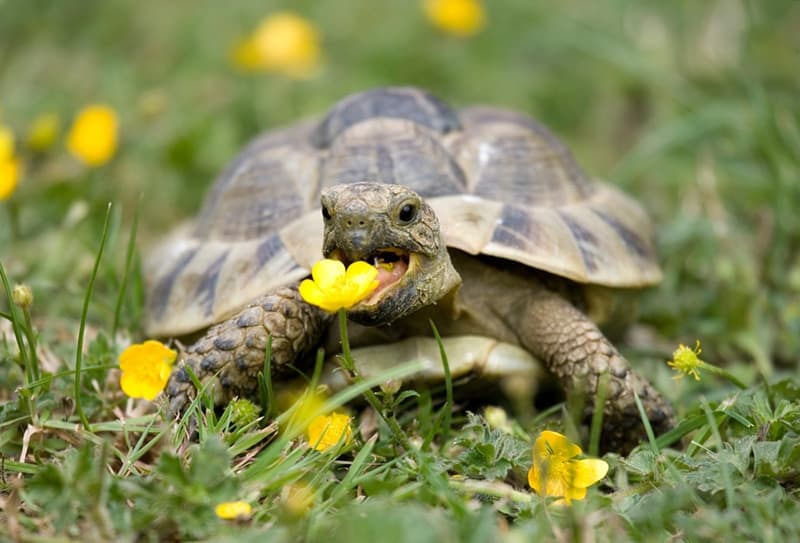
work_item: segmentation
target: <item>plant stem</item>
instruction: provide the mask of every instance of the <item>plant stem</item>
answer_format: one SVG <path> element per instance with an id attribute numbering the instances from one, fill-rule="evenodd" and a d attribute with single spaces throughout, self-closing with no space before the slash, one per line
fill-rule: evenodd
<path id="1" fill-rule="evenodd" d="M 355 366 L 355 363 L 352 357 L 347 330 L 347 319 L 345 309 L 339 309 L 338 313 L 339 329 L 342 347 L 342 356 L 338 358 L 343 368 L 355 383 L 359 383 L 363 381 Z M 395 437 L 402 447 L 408 451 L 412 450 L 411 444 L 396 419 L 392 416 L 387 416 L 384 412 L 383 406 L 371 389 L 364 390 L 364 396 L 370 405 L 389 427 Z"/>
<path id="2" fill-rule="evenodd" d="M 22 308 L 25 325 L 25 329 L 24 331 L 27 339 L 30 355 L 30 359 L 31 371 L 34 381 L 38 381 L 41 377 L 37 352 L 36 351 L 36 346 L 37 340 L 32 323 L 30 312 L 28 307 Z"/>
<path id="3" fill-rule="evenodd" d="M 732 374 L 726 370 L 717 366 L 701 361 L 700 367 L 710 373 L 717 375 L 726 379 L 733 384 L 739 388 L 743 390 L 748 386 Z"/>

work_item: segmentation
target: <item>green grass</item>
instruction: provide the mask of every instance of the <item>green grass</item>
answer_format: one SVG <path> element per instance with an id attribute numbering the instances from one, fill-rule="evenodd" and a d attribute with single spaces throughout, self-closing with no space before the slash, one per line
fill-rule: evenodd
<path id="1" fill-rule="evenodd" d="M 415 1 L 292 2 L 290 6 L 315 22 L 324 36 L 325 67 L 318 77 L 305 81 L 237 73 L 228 62 L 229 47 L 264 15 L 289 3 L 190 1 L 176 2 L 0 0 L 0 122 L 23 134 L 36 114 L 55 111 L 65 123 L 87 102 L 112 104 L 121 117 L 122 143 L 112 163 L 89 173 L 58 146 L 41 155 L 26 154 L 26 176 L 10 202 L 0 202 L 0 262 L 11 284 L 25 282 L 35 293 L 30 322 L 0 294 L 0 540 L 52 541 L 93 540 L 429 541 L 649 540 L 793 540 L 800 532 L 800 363 L 800 68 L 798 61 L 800 10 L 793 0 L 681 2 L 611 0 L 539 4 L 525 0 L 489 3 L 487 29 L 466 42 L 444 36 L 428 25 Z M 512 421 L 510 434 L 488 426 L 482 416 L 468 413 L 456 399 L 450 427 L 441 428 L 441 403 L 426 393 L 383 399 L 413 447 L 404 452 L 387 424 L 340 455 L 317 453 L 267 421 L 236 426 L 229 411 L 200 417 L 199 441 L 185 446 L 183 425 L 175 431 L 157 415 L 129 406 L 117 385 L 116 357 L 128 340 L 142 340 L 142 284 L 137 247 L 145 247 L 197 210 L 212 179 L 245 142 L 261 130 L 323 111 L 346 93 L 384 84 L 413 84 L 429 88 L 454 104 L 493 103 L 528 112 L 559 134 L 589 171 L 620 186 L 646 205 L 658 227 L 664 282 L 642 295 L 639 323 L 620 344 L 624 354 L 674 402 L 685 434 L 681 447 L 646 443 L 627 457 L 606 455 L 612 469 L 603 483 L 570 508 L 548 507 L 526 487 L 532 441 L 539 430 L 570 428 L 561 411 Z M 749 386 L 742 391 L 712 375 L 674 382 L 665 362 L 678 343 L 692 345 L 701 338 L 704 360 L 725 367 Z M 253 520 L 235 525 L 215 518 L 213 505 L 231 498 L 254 504 Z M 287 488 L 300 483 L 314 490 L 308 511 L 299 511 Z M 337 406 L 364 389 L 352 389 L 332 401 Z M 88 300 L 85 334 L 80 334 L 84 300 Z"/>

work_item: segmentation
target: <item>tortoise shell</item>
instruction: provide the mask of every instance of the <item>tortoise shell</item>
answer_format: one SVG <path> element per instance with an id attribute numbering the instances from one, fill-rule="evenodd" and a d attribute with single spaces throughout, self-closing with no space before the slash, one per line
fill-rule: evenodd
<path id="1" fill-rule="evenodd" d="M 179 228 L 150 252 L 145 262 L 148 333 L 161 336 L 187 334 L 221 321 L 263 293 L 306 277 L 313 263 L 321 257 L 323 223 L 319 208 L 320 190 L 336 184 L 368 181 L 408 185 L 424 197 L 437 212 L 447 245 L 472 254 L 484 254 L 514 261 L 581 283 L 618 287 L 641 287 L 658 282 L 662 276 L 654 252 L 652 226 L 640 205 L 609 185 L 591 179 L 576 162 L 567 148 L 545 128 L 525 115 L 493 107 L 470 107 L 456 111 L 426 92 L 412 88 L 380 88 L 349 96 L 335 105 L 321 121 L 304 122 L 264 134 L 250 143 L 219 176 L 206 198 L 198 218 Z"/>

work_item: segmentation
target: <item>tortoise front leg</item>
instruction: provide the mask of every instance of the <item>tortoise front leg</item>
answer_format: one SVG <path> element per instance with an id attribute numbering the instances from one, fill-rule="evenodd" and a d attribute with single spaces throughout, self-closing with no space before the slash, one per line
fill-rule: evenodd
<path id="1" fill-rule="evenodd" d="M 591 414 L 593 402 L 602 374 L 609 373 L 604 411 L 602 440 L 605 448 L 624 451 L 628 451 L 646 436 L 635 402 L 634 391 L 638 394 L 650 422 L 656 434 L 663 433 L 675 425 L 673 408 L 646 380 L 634 372 L 627 362 L 593 322 L 561 295 L 541 287 L 515 313 L 519 318 L 515 326 L 523 344 L 542 360 L 566 390 L 585 395 L 587 406 L 586 414 Z"/>
<path id="2" fill-rule="evenodd" d="M 174 368 L 166 388 L 169 416 L 175 416 L 181 413 L 197 393 L 186 369 L 187 364 L 202 383 L 214 378 L 219 386 L 213 386 L 215 405 L 225 404 L 235 397 L 252 397 L 257 391 L 257 373 L 263 369 L 266 346 L 271 335 L 271 367 L 274 374 L 280 375 L 287 367 L 316 346 L 320 341 L 332 317 L 328 314 L 302 300 L 296 286 L 283 287 L 262 296 L 231 318 L 210 328 L 205 335 L 185 350 L 178 365 Z"/>

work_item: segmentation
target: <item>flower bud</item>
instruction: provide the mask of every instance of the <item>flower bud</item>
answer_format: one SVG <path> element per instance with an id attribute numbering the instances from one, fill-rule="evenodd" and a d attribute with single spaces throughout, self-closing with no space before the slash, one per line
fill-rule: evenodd
<path id="1" fill-rule="evenodd" d="M 249 400 L 242 398 L 237 398 L 230 403 L 231 409 L 231 421 L 239 427 L 246 426 L 257 419 L 260 414 L 261 408 Z"/>
<path id="2" fill-rule="evenodd" d="M 33 294 L 31 288 L 24 284 L 17 284 L 12 290 L 12 299 L 14 304 L 22 309 L 26 309 L 32 305 L 33 301 Z"/>
<path id="3" fill-rule="evenodd" d="M 510 434 L 512 433 L 511 423 L 506 412 L 503 408 L 495 406 L 487 406 L 484 410 L 484 417 L 489 427 Z"/>

